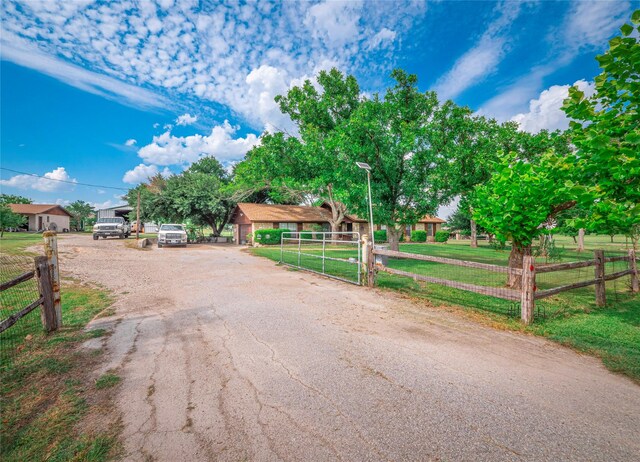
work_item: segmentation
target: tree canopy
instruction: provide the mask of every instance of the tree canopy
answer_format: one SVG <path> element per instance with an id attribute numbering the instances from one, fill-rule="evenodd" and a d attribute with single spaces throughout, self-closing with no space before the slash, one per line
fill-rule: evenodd
<path id="1" fill-rule="evenodd" d="M 637 236 L 640 232 L 640 31 L 640 10 L 636 10 L 632 15 L 630 24 L 626 23 L 620 29 L 621 35 L 610 40 L 608 51 L 596 58 L 602 71 L 595 79 L 595 93 L 590 97 L 576 87 L 569 88 L 569 97 L 565 100 L 563 109 L 571 120 L 568 133 L 576 150 L 570 158 L 573 164 L 574 180 L 586 186 L 589 193 L 584 205 L 590 208 L 589 218 L 584 224 L 595 232 L 600 228 L 613 226 L 631 237 L 636 236 L 633 243 L 637 244 Z"/>

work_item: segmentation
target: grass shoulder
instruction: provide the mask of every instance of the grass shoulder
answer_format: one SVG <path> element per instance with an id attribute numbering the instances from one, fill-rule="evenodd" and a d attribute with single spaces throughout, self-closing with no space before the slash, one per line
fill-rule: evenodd
<path id="1" fill-rule="evenodd" d="M 88 339 L 109 335 L 105 330 L 88 331 L 84 329 L 88 322 L 111 305 L 112 300 L 106 290 L 68 280 L 63 282 L 62 298 L 63 328 L 48 335 L 35 322 L 31 332 L 20 331 L 22 338 L 8 340 L 2 337 L 2 345 L 16 349 L 0 367 L 2 431 L 2 442 L 0 457 L 3 461 L 42 461 L 46 460 L 67 461 L 105 461 L 117 456 L 119 427 L 117 418 L 109 412 L 112 395 L 119 380 L 109 377 L 101 382 L 110 386 L 99 387 L 89 375 L 100 364 L 102 351 L 92 352 L 80 346 Z M 2 334 L 10 333 L 11 329 Z"/>

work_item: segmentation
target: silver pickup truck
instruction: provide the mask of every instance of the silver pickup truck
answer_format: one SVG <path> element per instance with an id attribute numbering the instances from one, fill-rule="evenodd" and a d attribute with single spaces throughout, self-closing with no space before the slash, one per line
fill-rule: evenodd
<path id="1" fill-rule="evenodd" d="M 130 225 L 121 217 L 115 217 L 111 218 L 99 218 L 93 228 L 93 239 L 96 240 L 101 237 L 105 238 L 110 237 L 128 238 L 130 234 Z"/>

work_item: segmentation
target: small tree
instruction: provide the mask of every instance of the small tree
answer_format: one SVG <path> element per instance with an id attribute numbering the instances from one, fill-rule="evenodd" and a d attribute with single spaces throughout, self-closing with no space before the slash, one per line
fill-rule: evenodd
<path id="1" fill-rule="evenodd" d="M 173 213 L 185 221 L 190 220 L 197 225 L 207 225 L 211 227 L 214 236 L 219 236 L 230 217 L 234 204 L 230 198 L 230 192 L 227 187 L 229 183 L 229 175 L 218 161 L 211 157 L 205 157 L 191 165 L 192 166 L 180 175 L 175 175 L 168 179 L 165 190 L 161 193 L 166 199 Z"/>
<path id="2" fill-rule="evenodd" d="M 72 216 L 71 223 L 71 227 L 77 230 L 84 230 L 85 220 L 94 212 L 94 208 L 90 204 L 86 202 L 81 200 L 77 200 L 65 208 Z"/>
<path id="3" fill-rule="evenodd" d="M 516 270 L 521 269 L 524 255 L 531 255 L 533 241 L 541 234 L 543 226 L 563 211 L 575 206 L 578 198 L 584 193 L 582 188 L 571 181 L 571 165 L 552 151 L 534 161 L 521 159 L 517 154 L 513 153 L 503 156 L 494 165 L 494 173 L 486 184 L 476 188 L 472 200 L 475 219 L 488 230 L 494 233 L 499 241 L 511 240 L 512 245 L 509 261 L 509 268 Z M 507 285 L 518 290 L 521 286 L 521 275 L 514 271 L 510 271 Z"/>
<path id="4" fill-rule="evenodd" d="M 11 228 L 18 228 L 24 225 L 27 220 L 25 216 L 12 212 L 11 208 L 5 203 L 0 203 L 0 237 L 3 237 L 4 231 Z"/>

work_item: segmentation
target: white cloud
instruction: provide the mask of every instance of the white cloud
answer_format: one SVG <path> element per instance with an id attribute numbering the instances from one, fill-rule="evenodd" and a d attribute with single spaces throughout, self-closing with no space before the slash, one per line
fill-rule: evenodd
<path id="1" fill-rule="evenodd" d="M 391 43 L 395 40 L 397 33 L 385 27 L 382 29 L 370 39 L 369 43 L 369 47 L 373 49 L 383 46 L 387 43 Z"/>
<path id="2" fill-rule="evenodd" d="M 538 98 L 530 100 L 529 107 L 529 112 L 515 115 L 511 120 L 517 122 L 521 130 L 536 133 L 543 129 L 552 130 L 564 130 L 568 128 L 569 121 L 562 109 L 563 101 L 567 98 L 570 85 L 554 85 L 542 92 Z M 589 83 L 583 80 L 573 83 L 588 96 L 592 95 L 595 89 L 593 83 Z"/>
<path id="3" fill-rule="evenodd" d="M 304 23 L 311 31 L 314 36 L 328 43 L 342 46 L 348 42 L 352 42 L 358 38 L 359 29 L 358 24 L 360 20 L 362 8 L 362 1 L 326 1 L 314 5 L 310 7 L 305 18 Z"/>
<path id="4" fill-rule="evenodd" d="M 59 167 L 51 171 L 46 173 L 41 177 L 23 174 L 16 175 L 7 180 L 0 180 L 0 185 L 7 187 L 11 187 L 19 189 L 27 190 L 31 189 L 43 192 L 49 192 L 70 191 L 74 189 L 74 184 L 77 180 L 69 176 L 64 167 Z"/>
<path id="5" fill-rule="evenodd" d="M 564 46 L 573 51 L 595 47 L 601 47 L 605 45 L 607 40 L 621 25 L 628 18 L 631 7 L 630 3 L 626 1 L 577 1 L 573 2 L 562 27 L 563 34 L 560 36 Z"/>
<path id="6" fill-rule="evenodd" d="M 475 46 L 462 55 L 448 72 L 439 78 L 434 87 L 440 98 L 444 100 L 456 97 L 467 89 L 480 82 L 497 70 L 499 64 L 507 53 L 510 36 L 506 35 L 512 24 L 519 15 L 521 10 L 521 4 L 517 2 L 506 2 L 497 6 L 498 18 L 491 23 Z"/>
<path id="7" fill-rule="evenodd" d="M 15 38 L 11 40 L 12 34 L 3 29 L 0 44 L 1 56 L 3 60 L 7 60 L 22 66 L 31 68 L 55 78 L 75 87 L 94 94 L 129 105 L 145 108 L 155 108 L 167 106 L 166 99 L 152 92 L 136 86 L 122 82 L 112 77 L 95 72 L 90 71 L 48 55 L 37 50 L 33 47 Z"/>
<path id="8" fill-rule="evenodd" d="M 412 26 L 421 19 L 426 9 L 426 2 L 324 2 L 320 3 L 263 1 L 239 5 L 205 2 L 206 7 L 187 1 L 165 1 L 169 7 L 161 9 L 153 2 L 68 2 L 7 0 L 1 3 L 2 58 L 46 73 L 85 90 L 144 107 L 169 107 L 179 102 L 197 105 L 201 121 L 211 113 L 219 113 L 217 104 L 246 119 L 257 129 L 281 123 L 267 106 L 257 114 L 245 95 L 254 90 L 250 74 L 264 66 L 275 69 L 284 79 L 284 88 L 290 88 L 290 83 L 331 62 L 349 73 L 364 71 L 365 79 L 373 73 L 386 74 L 394 67 L 397 58 L 394 52 L 403 37 L 412 34 Z M 257 92 L 265 98 L 273 95 L 267 90 Z"/>
<path id="9" fill-rule="evenodd" d="M 629 2 L 623 1 L 618 2 L 598 1 L 579 1 L 572 3 L 561 25 L 553 30 L 549 36 L 550 56 L 548 60 L 533 67 L 520 77 L 516 79 L 501 92 L 484 103 L 478 112 L 485 115 L 494 117 L 501 121 L 508 120 L 516 114 L 522 113 L 526 110 L 528 103 L 539 95 L 546 78 L 555 72 L 571 63 L 577 55 L 587 50 L 593 50 L 604 51 L 607 46 L 607 39 L 616 33 L 617 29 L 628 16 L 631 9 Z M 558 120 L 557 124 L 563 124 Z"/>
<path id="10" fill-rule="evenodd" d="M 188 113 L 179 116 L 176 120 L 176 125 L 181 126 L 183 126 L 190 125 L 194 123 L 198 120 L 198 116 L 193 116 Z"/>
<path id="11" fill-rule="evenodd" d="M 149 164 L 155 164 L 150 166 L 141 165 L 135 168 L 150 168 L 156 165 L 187 165 L 194 162 L 203 157 L 210 156 L 216 157 L 224 163 L 242 158 L 249 149 L 258 143 L 258 137 L 253 134 L 249 134 L 244 137 L 233 138 L 239 127 L 233 126 L 226 120 L 222 125 L 217 125 L 213 127 L 209 135 L 202 135 L 198 134 L 180 137 L 172 135 L 169 130 L 158 136 L 154 136 L 151 143 L 139 149 L 138 153 L 139 157 Z"/>
<path id="12" fill-rule="evenodd" d="M 129 139 L 125 142 L 125 146 L 133 146 L 138 142 L 134 139 Z"/>
<path id="13" fill-rule="evenodd" d="M 171 171 L 167 168 L 162 171 L 155 165 L 150 165 L 140 164 L 133 169 L 128 171 L 127 171 L 123 177 L 122 181 L 129 184 L 139 184 L 145 182 L 150 178 L 160 173 L 164 176 L 167 177 L 171 175 Z"/>

